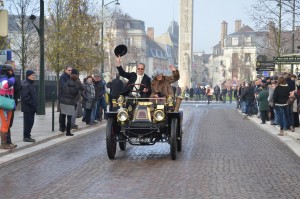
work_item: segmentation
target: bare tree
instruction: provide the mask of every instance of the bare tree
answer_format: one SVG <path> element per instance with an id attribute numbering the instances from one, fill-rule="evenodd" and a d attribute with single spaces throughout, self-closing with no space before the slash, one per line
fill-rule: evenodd
<path id="1" fill-rule="evenodd" d="M 36 6 L 36 1 L 32 0 L 8 0 L 9 4 L 9 9 L 12 13 L 16 13 L 16 15 L 10 15 L 10 22 L 12 22 L 9 32 L 10 45 L 12 50 L 17 57 L 21 64 L 22 72 L 22 77 L 24 80 L 25 74 L 25 70 L 29 65 L 33 59 L 37 57 L 38 52 L 37 48 L 38 42 L 38 38 L 37 33 L 34 29 L 28 18 L 29 15 L 37 11 Z"/>

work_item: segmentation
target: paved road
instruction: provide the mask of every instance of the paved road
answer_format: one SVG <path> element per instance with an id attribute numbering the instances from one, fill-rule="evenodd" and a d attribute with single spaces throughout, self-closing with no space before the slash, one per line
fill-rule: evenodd
<path id="1" fill-rule="evenodd" d="M 241 115 L 234 109 L 234 105 L 227 104 L 223 105 L 218 104 L 208 106 L 202 105 L 191 104 L 182 106 L 184 110 L 184 132 L 183 149 L 176 161 L 172 161 L 169 156 L 169 144 L 161 143 L 148 147 L 128 146 L 125 152 L 117 151 L 116 160 L 109 160 L 106 155 L 105 142 L 105 129 L 62 145 L 0 169 L 0 188 L 1 198 L 78 198 L 82 199 L 89 198 L 153 198 L 157 199 L 164 198 L 227 198 L 273 198 L 300 198 L 299 180 L 300 176 L 300 159 L 277 139 L 247 120 L 243 120 Z"/>

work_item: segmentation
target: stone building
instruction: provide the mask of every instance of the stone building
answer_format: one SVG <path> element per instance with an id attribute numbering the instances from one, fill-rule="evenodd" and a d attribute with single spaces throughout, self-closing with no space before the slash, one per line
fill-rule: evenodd
<path id="1" fill-rule="evenodd" d="M 227 33 L 228 25 L 224 20 L 221 24 L 221 38 L 219 43 L 213 47 L 212 66 L 210 76 L 209 78 L 212 80 L 213 84 L 220 84 L 226 80 L 239 81 L 247 81 L 254 80 L 259 74 L 256 70 L 256 61 L 263 58 L 264 59 L 259 61 L 272 61 L 276 57 L 292 52 L 291 48 L 292 44 L 291 37 L 292 39 L 292 31 L 281 31 L 281 39 L 280 45 L 277 44 L 278 38 L 278 29 L 276 29 L 274 23 L 270 22 L 268 25 L 268 30 L 264 31 L 256 31 L 246 25 L 242 25 L 241 20 L 235 20 L 235 32 L 228 35 Z M 300 32 L 295 31 L 295 47 L 300 45 L 299 37 L 300 39 Z M 283 66 L 283 71 L 290 72 L 290 65 L 286 66 Z M 275 72 L 269 72 L 268 75 L 273 75 Z M 278 66 L 276 66 L 276 71 L 278 70 Z M 296 27 L 296 31 L 300 28 Z"/>

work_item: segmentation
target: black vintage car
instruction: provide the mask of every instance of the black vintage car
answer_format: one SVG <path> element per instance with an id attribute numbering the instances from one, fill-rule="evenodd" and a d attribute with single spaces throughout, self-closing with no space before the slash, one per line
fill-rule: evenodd
<path id="1" fill-rule="evenodd" d="M 108 120 L 106 130 L 106 140 L 107 154 L 110 159 L 114 159 L 118 142 L 120 150 L 124 151 L 126 148 L 126 143 L 133 145 L 153 145 L 158 142 L 165 142 L 170 144 L 170 155 L 172 160 L 176 160 L 177 152 L 182 150 L 182 126 L 183 112 L 178 110 L 182 99 L 178 97 L 175 102 L 171 96 L 165 98 L 146 98 L 126 97 L 120 96 L 118 99 L 113 101 L 115 111 L 107 112 Z"/>

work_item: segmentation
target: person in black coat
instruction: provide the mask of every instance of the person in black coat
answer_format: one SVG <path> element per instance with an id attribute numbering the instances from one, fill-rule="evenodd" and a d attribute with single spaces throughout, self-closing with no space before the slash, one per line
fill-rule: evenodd
<path id="1" fill-rule="evenodd" d="M 72 70 L 73 68 L 70 66 L 66 66 L 64 70 L 64 73 L 60 76 L 59 80 L 59 84 L 58 97 L 57 95 L 58 99 L 58 101 L 59 103 L 63 92 L 63 90 L 64 86 L 66 82 L 70 79 L 70 74 L 71 76 Z M 63 125 L 65 125 L 60 122 L 63 121 L 62 115 L 60 112 L 59 119 L 59 130 L 62 132 L 64 132 L 64 130 L 63 126 Z"/>
<path id="2" fill-rule="evenodd" d="M 84 88 L 80 81 L 76 81 L 78 80 L 78 76 L 76 74 L 72 74 L 69 80 L 64 84 L 63 91 L 60 101 L 61 107 L 61 117 L 62 121 L 59 122 L 62 124 L 63 131 L 64 130 L 66 126 L 66 136 L 72 136 L 74 135 L 70 132 L 71 128 L 71 121 L 72 117 L 75 113 L 76 112 L 77 100 L 76 98 L 80 92 L 80 90 L 84 92 Z M 65 125 L 65 119 L 67 116 L 67 125 Z"/>
<path id="3" fill-rule="evenodd" d="M 145 64 L 141 63 L 140 62 L 137 66 L 136 72 L 125 72 L 122 67 L 121 64 L 121 58 L 119 55 L 116 59 L 117 69 L 120 75 L 120 76 L 124 77 L 128 79 L 128 82 L 125 88 L 121 93 L 123 95 L 127 95 L 131 94 L 136 97 L 140 97 L 145 98 L 149 97 L 151 93 L 151 78 L 144 73 L 145 69 Z M 139 86 L 134 86 L 131 84 L 136 84 Z M 130 92 L 132 91 L 137 91 L 135 92 Z M 142 85 L 138 85 L 140 84 L 142 84 Z"/>
<path id="4" fill-rule="evenodd" d="M 120 76 L 121 75 L 117 74 L 115 79 L 111 82 L 110 86 L 110 90 L 109 101 L 110 105 L 109 110 L 111 111 L 113 110 L 112 99 L 117 99 L 118 97 L 122 91 L 124 87 L 123 82 L 124 81 L 120 80 Z M 107 86 L 108 88 L 108 85 Z"/>
<path id="5" fill-rule="evenodd" d="M 35 77 L 34 74 L 35 74 L 32 70 L 27 70 L 26 73 L 26 79 L 22 82 L 21 87 L 21 110 L 23 113 L 23 118 L 24 124 L 23 134 L 24 138 L 23 141 L 26 142 L 36 142 L 34 141 L 36 140 L 31 138 L 31 132 L 34 122 L 35 117 L 35 113 L 37 112 L 38 103 L 37 96 L 35 89 L 33 85 Z"/>

